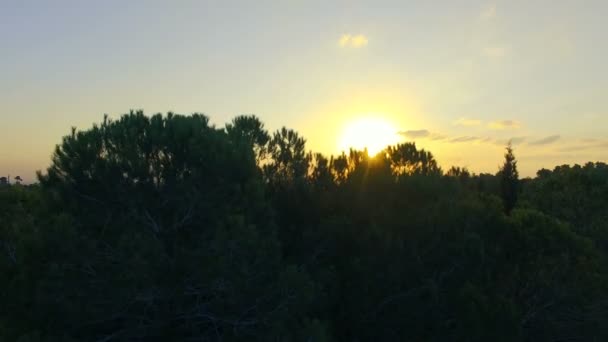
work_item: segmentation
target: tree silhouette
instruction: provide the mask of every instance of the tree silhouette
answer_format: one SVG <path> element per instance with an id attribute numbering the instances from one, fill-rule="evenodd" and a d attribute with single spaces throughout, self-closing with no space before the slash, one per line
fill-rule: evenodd
<path id="1" fill-rule="evenodd" d="M 246 115 L 242 115 L 234 118 L 231 123 L 227 124 L 225 128 L 229 136 L 235 141 L 245 143 L 248 148 L 253 149 L 256 160 L 259 166 L 266 158 L 268 151 L 268 143 L 270 140 L 270 136 L 264 128 L 264 124 L 256 117 L 252 115 L 248 116 Z"/>
<path id="2" fill-rule="evenodd" d="M 431 153 L 408 143 L 388 147 L 371 158 L 366 150 L 354 150 L 328 157 L 306 150 L 305 139 L 287 127 L 270 135 L 256 116 L 238 116 L 223 128 L 215 128 L 204 115 L 148 114 L 133 112 L 81 131 L 75 129 L 60 142 L 45 173 L 38 173 L 40 184 L 0 188 L 0 341 L 324 341 L 604 341 L 608 340 L 608 206 L 608 164 L 562 165 L 519 183 L 516 160 L 511 145 L 507 146 L 504 164 L 497 174 L 476 174 L 455 166 L 444 173 Z M 513 210 L 520 192 L 519 210 Z"/>
<path id="3" fill-rule="evenodd" d="M 500 171 L 501 191 L 505 213 L 509 215 L 515 206 L 517 201 L 519 176 L 517 168 L 517 162 L 513 152 L 513 148 L 510 142 L 506 148 L 505 161 Z"/>
<path id="4" fill-rule="evenodd" d="M 266 178 L 271 184 L 283 186 L 295 181 L 300 182 L 304 180 L 307 175 L 311 156 L 307 154 L 305 148 L 306 140 L 293 130 L 284 127 L 274 133 L 272 138 L 269 142 L 268 150 L 270 158 L 270 163 L 264 166 L 265 174 Z"/>
<path id="5" fill-rule="evenodd" d="M 466 167 L 462 167 L 452 166 L 448 171 L 446 174 L 447 176 L 452 177 L 458 178 L 467 179 L 471 177 L 471 173 L 470 172 Z"/>
<path id="6" fill-rule="evenodd" d="M 417 150 L 415 143 L 404 143 L 393 146 L 388 146 L 387 151 L 393 171 L 397 175 L 404 175 L 419 174 L 423 175 L 440 174 L 441 170 L 433 156 L 432 153 L 428 152 L 423 149 Z"/>
<path id="7" fill-rule="evenodd" d="M 290 318 L 284 312 L 303 310 L 294 304 L 307 284 L 307 278 L 297 269 L 291 269 L 284 263 L 264 191 L 261 175 L 255 162 L 254 145 L 264 142 L 255 118 L 235 120 L 235 126 L 227 132 L 209 125 L 207 116 L 198 114 L 187 116 L 171 114 L 147 116 L 140 112 L 132 112 L 115 121 L 107 119 L 100 125 L 84 131 L 73 130 L 56 149 L 51 166 L 39 178 L 43 192 L 60 201 L 51 201 L 55 211 L 69 214 L 84 244 L 93 243 L 88 250 L 76 249 L 79 240 L 65 242 L 81 253 L 76 267 L 107 274 L 98 276 L 97 281 L 88 281 L 86 273 L 73 273 L 74 286 L 48 293 L 48 297 L 81 296 L 93 308 L 64 318 L 81 324 L 57 326 L 58 331 L 90 329 L 94 340 L 108 340 L 118 333 L 123 340 L 151 340 L 164 335 L 169 340 L 234 340 L 239 336 L 256 336 L 261 340 L 270 340 L 267 322 L 275 322 L 278 330 Z M 136 298 L 127 307 L 119 308 L 127 297 Z M 142 325 L 134 321 L 145 322 L 146 332 L 142 333 Z M 100 291 L 100 286 L 116 291 Z M 97 322 L 85 326 L 85 321 Z M 125 278 L 111 275 L 125 274 Z"/>

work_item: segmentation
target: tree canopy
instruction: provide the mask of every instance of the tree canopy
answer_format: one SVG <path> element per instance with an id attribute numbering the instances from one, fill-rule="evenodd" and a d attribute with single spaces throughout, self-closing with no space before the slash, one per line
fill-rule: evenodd
<path id="1" fill-rule="evenodd" d="M 420 149 L 412 141 L 389 147 L 372 157 L 365 151 L 351 150 L 333 157 L 307 151 L 305 138 L 288 127 L 270 133 L 255 115 L 238 116 L 224 127 L 214 127 L 205 115 L 149 115 L 133 111 L 115 120 L 105 117 L 101 123 L 85 130 L 72 129 L 56 147 L 48 170 L 38 173 L 38 184 L 0 186 L 0 341 L 523 341 L 599 341 L 608 339 L 608 214 L 608 167 L 602 162 L 540 170 L 536 178 L 519 181 L 514 151 L 508 146 L 503 167 L 495 174 L 475 174 L 456 165 L 444 172 L 431 152 Z"/>

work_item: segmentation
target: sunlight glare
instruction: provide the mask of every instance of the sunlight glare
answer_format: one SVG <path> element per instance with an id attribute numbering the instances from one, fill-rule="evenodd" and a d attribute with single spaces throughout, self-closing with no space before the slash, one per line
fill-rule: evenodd
<path id="1" fill-rule="evenodd" d="M 338 142 L 339 149 L 346 152 L 351 148 L 359 150 L 367 148 L 369 156 L 374 156 L 389 145 L 396 144 L 400 139 L 395 126 L 387 120 L 381 118 L 377 117 L 368 117 L 360 118 L 350 122 L 346 125 Z"/>

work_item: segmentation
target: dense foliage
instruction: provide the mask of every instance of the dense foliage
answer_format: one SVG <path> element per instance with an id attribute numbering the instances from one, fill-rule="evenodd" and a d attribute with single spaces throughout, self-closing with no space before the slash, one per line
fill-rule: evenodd
<path id="1" fill-rule="evenodd" d="M 224 128 L 213 127 L 204 115 L 146 115 L 132 112 L 115 121 L 108 119 L 86 131 L 71 131 L 56 148 L 50 168 L 39 174 L 37 185 L 0 186 L 0 341 L 500 341 L 603 341 L 608 339 L 608 165 L 601 163 L 539 171 L 537 178 L 518 181 L 515 156 L 509 146 L 503 168 L 495 175 L 476 175 L 456 166 L 444 173 L 431 153 L 408 143 L 391 146 L 372 158 L 363 150 L 332 157 L 306 152 L 306 140 L 295 131 L 284 128 L 271 134 L 255 116 L 239 116 Z"/>

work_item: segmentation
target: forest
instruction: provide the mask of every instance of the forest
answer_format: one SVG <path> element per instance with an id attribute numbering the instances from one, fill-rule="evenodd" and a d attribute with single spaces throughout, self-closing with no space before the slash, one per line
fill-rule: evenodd
<path id="1" fill-rule="evenodd" d="M 36 342 L 41 341 L 311 341 L 608 341 L 608 164 L 597 162 L 539 170 L 534 178 L 519 179 L 516 152 L 506 145 L 503 165 L 493 174 L 477 174 L 456 166 L 444 171 L 432 154 L 410 142 L 390 146 L 371 158 L 364 149 L 327 157 L 307 150 L 305 137 L 286 127 L 271 133 L 255 115 L 237 116 L 223 128 L 212 125 L 206 115 L 154 114 L 133 111 L 114 119 L 107 118 L 85 130 L 72 129 L 55 147 L 48 169 L 38 172 L 35 184 L 0 185 L 0 341 Z"/>

